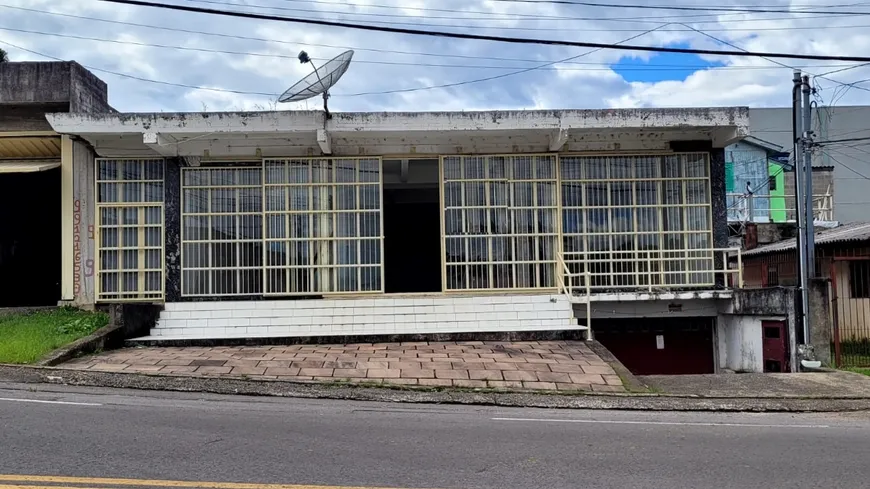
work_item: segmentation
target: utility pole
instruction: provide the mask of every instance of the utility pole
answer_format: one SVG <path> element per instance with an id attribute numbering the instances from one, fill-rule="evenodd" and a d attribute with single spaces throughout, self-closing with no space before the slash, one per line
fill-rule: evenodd
<path id="1" fill-rule="evenodd" d="M 810 344 L 809 332 L 810 330 L 808 308 L 808 281 L 809 271 L 807 266 L 806 229 L 806 204 L 805 197 L 806 189 L 803 152 L 803 126 L 804 120 L 802 110 L 801 92 L 803 84 L 800 70 L 794 70 L 792 98 L 793 106 L 793 138 L 794 144 L 792 154 L 792 161 L 795 173 L 795 215 L 798 231 L 796 240 L 798 256 L 799 288 L 801 295 L 801 308 L 800 313 L 803 335 L 803 345 Z M 806 351 L 805 347 L 799 350 Z"/>
<path id="2" fill-rule="evenodd" d="M 805 216 L 806 240 L 808 275 L 811 278 L 816 276 L 815 269 L 814 215 L 813 208 L 812 150 L 813 133 L 812 128 L 812 110 L 810 102 L 811 87 L 808 76 L 804 75 L 802 79 L 803 111 L 803 131 L 802 135 L 805 188 Z"/>

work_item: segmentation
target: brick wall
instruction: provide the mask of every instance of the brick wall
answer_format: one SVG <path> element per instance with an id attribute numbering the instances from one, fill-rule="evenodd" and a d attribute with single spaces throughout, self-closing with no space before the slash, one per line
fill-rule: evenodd
<path id="1" fill-rule="evenodd" d="M 833 197 L 834 189 L 834 175 L 833 168 L 827 167 L 814 167 L 812 176 L 813 184 L 813 192 L 814 196 L 819 196 L 825 194 L 829 189 Z M 786 212 L 787 220 L 795 220 L 795 197 L 796 193 L 795 184 L 795 173 L 792 171 L 786 171 L 784 175 L 785 184 L 786 206 Z M 832 205 L 833 198 L 827 199 L 828 205 Z"/>

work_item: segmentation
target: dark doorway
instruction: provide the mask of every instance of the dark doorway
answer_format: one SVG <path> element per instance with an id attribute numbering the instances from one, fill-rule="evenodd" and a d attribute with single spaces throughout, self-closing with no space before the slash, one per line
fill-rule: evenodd
<path id="1" fill-rule="evenodd" d="M 384 189 L 384 245 L 385 291 L 389 293 L 409 293 L 440 292 L 442 288 L 440 250 L 440 208 L 438 187 L 425 188 Z"/>
<path id="2" fill-rule="evenodd" d="M 714 318 L 694 317 L 696 318 L 655 318 L 603 319 L 593 320 L 594 337 L 603 345 L 635 375 L 647 375 L 707 374 L 715 372 L 714 357 L 713 332 Z"/>
<path id="3" fill-rule="evenodd" d="M 61 169 L 40 172 L 0 175 L 0 307 L 15 307 L 57 305 L 60 298 L 62 239 L 61 241 Z"/>

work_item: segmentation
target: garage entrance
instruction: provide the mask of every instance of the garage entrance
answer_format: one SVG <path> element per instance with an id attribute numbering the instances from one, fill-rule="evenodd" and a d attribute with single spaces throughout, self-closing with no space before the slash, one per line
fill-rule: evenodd
<path id="1" fill-rule="evenodd" d="M 715 372 L 714 338 L 713 333 L 715 318 L 702 317 L 696 318 L 600 319 L 593 322 L 595 338 L 609 350 L 635 375 L 711 374 Z"/>
<path id="2" fill-rule="evenodd" d="M 0 160 L 0 279 L 0 307 L 55 306 L 61 298 L 62 243 L 61 234 L 61 170 L 57 167 L 40 171 L 46 167 L 33 164 L 13 163 Z"/>

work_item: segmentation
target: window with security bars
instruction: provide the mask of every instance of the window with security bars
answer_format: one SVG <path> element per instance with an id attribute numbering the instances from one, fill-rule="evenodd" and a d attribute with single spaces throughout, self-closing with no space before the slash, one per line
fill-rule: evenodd
<path id="1" fill-rule="evenodd" d="M 263 288 L 263 203 L 262 169 L 259 163 L 253 167 L 182 168 L 181 256 L 182 264 L 182 294 L 186 296 L 241 296 L 262 294 Z"/>
<path id="2" fill-rule="evenodd" d="M 264 161 L 265 193 L 265 294 L 295 295 L 383 291 L 382 268 L 382 243 L 381 158 L 304 158 L 300 159 L 268 159 Z"/>
<path id="3" fill-rule="evenodd" d="M 96 159 L 97 262 L 96 299 L 100 302 L 141 301 L 162 300 L 164 296 L 164 215 L 164 160 L 146 159 Z"/>
<path id="4" fill-rule="evenodd" d="M 448 156 L 441 159 L 443 187 L 444 238 L 446 290 L 514 289 L 551 288 L 556 286 L 555 272 L 558 238 L 557 159 L 555 155 Z"/>
<path id="5" fill-rule="evenodd" d="M 590 273 L 592 287 L 600 289 L 625 289 L 643 287 L 709 286 L 714 284 L 714 259 L 713 252 L 709 155 L 705 153 L 647 156 L 562 156 L 560 162 L 562 212 L 563 256 L 572 273 Z"/>

